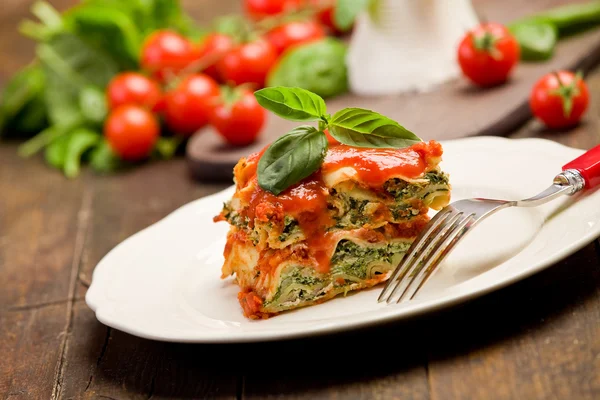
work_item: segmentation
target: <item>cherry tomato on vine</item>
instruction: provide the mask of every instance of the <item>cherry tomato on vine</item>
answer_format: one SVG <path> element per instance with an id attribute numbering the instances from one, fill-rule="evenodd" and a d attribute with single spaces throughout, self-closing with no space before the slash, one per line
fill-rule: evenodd
<path id="1" fill-rule="evenodd" d="M 211 78 L 204 74 L 194 74 L 185 78 L 172 90 L 167 93 L 165 97 L 165 103 L 164 116 L 166 124 L 170 130 L 177 134 L 184 136 L 190 136 L 208 123 L 210 114 L 218 99 L 220 93 L 220 89 L 217 83 Z"/>
<path id="2" fill-rule="evenodd" d="M 567 128 L 576 125 L 580 120 L 588 108 L 589 100 L 589 93 L 588 88 L 582 77 L 571 72 L 567 71 L 556 71 L 558 72 L 546 74 L 535 83 L 530 94 L 529 100 L 532 113 L 544 123 L 549 129 L 556 129 Z"/>
<path id="3" fill-rule="evenodd" d="M 316 19 L 321 25 L 325 27 L 333 34 L 337 35 L 343 33 L 343 31 L 339 29 L 335 23 L 334 19 L 336 0 L 309 0 L 308 3 L 309 7 L 313 7 L 317 10 L 316 15 Z"/>
<path id="4" fill-rule="evenodd" d="M 128 161 L 139 161 L 149 156 L 160 134 L 160 126 L 155 116 L 148 110 L 138 105 L 126 104 L 111 111 L 104 125 L 104 134 L 112 150 L 122 159 Z"/>
<path id="5" fill-rule="evenodd" d="M 244 9 L 247 15 L 256 20 L 271 16 L 279 15 L 285 13 L 297 10 L 301 7 L 303 0 L 244 0 Z"/>
<path id="6" fill-rule="evenodd" d="M 286 50 L 295 46 L 317 40 L 325 37 L 326 33 L 324 29 L 318 22 L 308 20 L 310 21 L 293 21 L 282 25 L 270 31 L 266 34 L 266 38 L 271 44 L 277 53 L 280 54 Z"/>
<path id="7" fill-rule="evenodd" d="M 205 62 L 209 65 L 203 72 L 216 80 L 220 79 L 216 66 L 217 62 L 234 47 L 234 41 L 231 36 L 219 33 L 213 33 L 206 36 L 206 37 L 199 46 L 198 57 L 201 62 Z"/>
<path id="8" fill-rule="evenodd" d="M 110 110 L 125 104 L 134 104 L 139 105 L 151 110 L 156 111 L 161 100 L 162 96 L 162 91 L 158 83 L 142 74 L 134 72 L 125 72 L 117 75 L 110 81 L 107 90 L 107 97 Z"/>
<path id="9" fill-rule="evenodd" d="M 210 119 L 210 123 L 225 140 L 229 143 L 236 146 L 243 146 L 254 142 L 264 125 L 266 118 L 266 110 L 259 104 L 251 91 L 234 89 L 230 99 L 225 98 L 221 100 L 217 106 L 213 108 Z"/>
<path id="10" fill-rule="evenodd" d="M 159 30 L 150 35 L 143 44 L 141 54 L 141 64 L 142 68 L 161 80 L 167 79 L 171 75 L 175 75 L 184 69 L 198 58 L 198 52 L 193 43 L 183 36 L 175 32 L 167 30 Z"/>
<path id="11" fill-rule="evenodd" d="M 267 41 L 262 39 L 257 40 L 239 45 L 226 54 L 217 64 L 217 68 L 221 77 L 224 82 L 240 85 L 246 83 L 252 83 L 259 87 L 263 87 L 268 73 L 271 68 L 277 61 L 277 53 L 271 44 Z"/>
<path id="12" fill-rule="evenodd" d="M 479 25 L 464 36 L 458 48 L 458 61 L 463 74 L 475 84 L 482 87 L 487 87 L 497 85 L 506 81 L 520 58 L 520 47 L 517 41 L 505 26 L 497 23 L 489 22 Z"/>

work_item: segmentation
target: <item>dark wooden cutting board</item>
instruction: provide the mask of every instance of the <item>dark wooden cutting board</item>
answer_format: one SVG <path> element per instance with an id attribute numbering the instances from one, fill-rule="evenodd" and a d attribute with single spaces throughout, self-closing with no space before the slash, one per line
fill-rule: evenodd
<path id="1" fill-rule="evenodd" d="M 348 94 L 327 100 L 328 111 L 332 113 L 346 107 L 360 107 L 374 110 L 394 119 L 424 139 L 444 140 L 477 135 L 506 135 L 529 120 L 531 116 L 528 103 L 528 97 L 532 86 L 543 74 L 558 69 L 581 70 L 585 73 L 600 61 L 600 28 L 560 40 L 553 58 L 545 62 L 518 64 L 508 84 L 485 90 L 476 88 L 461 78 L 454 80 L 426 93 L 376 97 L 364 97 Z M 260 149 L 298 124 L 269 114 L 267 123 L 258 141 L 247 147 L 228 147 L 212 128 L 208 127 L 194 135 L 187 144 L 186 152 L 192 176 L 200 180 L 232 180 L 232 167 L 240 158 Z M 473 0 L 474 5 L 478 14 L 490 21 L 505 23 L 551 7 L 572 2 L 567 0 Z"/>

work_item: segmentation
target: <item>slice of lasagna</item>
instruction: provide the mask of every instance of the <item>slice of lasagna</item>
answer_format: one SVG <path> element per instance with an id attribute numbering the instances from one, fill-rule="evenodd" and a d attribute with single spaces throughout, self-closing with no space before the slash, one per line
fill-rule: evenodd
<path id="1" fill-rule="evenodd" d="M 320 170 L 276 196 L 262 189 L 257 182 L 257 165 L 261 152 L 241 159 L 234 169 L 235 193 L 214 221 L 226 221 L 231 225 L 224 252 L 225 261 L 222 270 L 222 279 L 234 275 L 241 290 L 237 297 L 247 318 L 267 318 L 283 311 L 319 303 L 350 291 L 371 287 L 387 279 L 416 236 L 429 220 L 428 209 L 440 209 L 450 201 L 450 188 L 448 177 L 438 166 L 442 155 L 442 147 L 437 141 L 420 142 L 408 148 L 394 149 L 357 148 L 339 144 L 330 146 Z"/>

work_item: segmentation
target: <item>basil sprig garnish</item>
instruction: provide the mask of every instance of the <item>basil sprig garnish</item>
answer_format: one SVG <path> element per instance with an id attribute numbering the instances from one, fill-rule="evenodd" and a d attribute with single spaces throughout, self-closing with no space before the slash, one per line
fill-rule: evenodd
<path id="1" fill-rule="evenodd" d="M 408 147 L 416 143 L 421 141 L 421 139 L 395 121 L 378 113 L 368 110 L 357 108 L 346 108 L 336 113 L 331 120 L 329 124 L 330 134 L 341 143 L 357 147 L 394 148 L 399 148 Z"/>
<path id="2" fill-rule="evenodd" d="M 260 159 L 258 165 L 258 184 L 264 189 L 276 195 L 309 176 L 320 168 L 328 148 L 328 141 L 324 131 L 327 129 L 332 136 L 341 143 L 356 147 L 381 148 L 405 148 L 421 141 L 419 137 L 391 119 L 373 111 L 359 108 L 348 108 L 340 110 L 332 116 L 328 115 L 325 102 L 321 97 L 305 89 L 294 87 L 268 87 L 255 92 L 255 97 L 261 106 L 283 118 L 294 121 L 318 121 L 318 128 L 307 125 L 302 125 L 283 135 L 269 146 Z"/>

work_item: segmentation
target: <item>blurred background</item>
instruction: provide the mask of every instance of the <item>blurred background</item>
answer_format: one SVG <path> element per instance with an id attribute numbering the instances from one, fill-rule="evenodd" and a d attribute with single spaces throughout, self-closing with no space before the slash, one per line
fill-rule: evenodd
<path id="1" fill-rule="evenodd" d="M 42 155 L 48 167 L 73 180 L 87 167 L 104 175 L 134 169 L 144 164 L 180 157 L 186 160 L 193 177 L 203 181 L 231 182 L 233 166 L 241 157 L 260 150 L 296 125 L 264 110 L 253 96 L 256 90 L 274 86 L 301 87 L 326 99 L 329 113 L 351 106 L 374 110 L 394 120 L 424 139 L 444 140 L 477 135 L 510 135 L 533 118 L 543 132 L 572 130 L 584 122 L 592 96 L 584 79 L 600 59 L 600 2 L 551 0 L 520 1 L 470 0 L 224 0 L 220 1 L 134 0 L 6 1 L 1 12 L 0 53 L 3 59 L 0 80 L 4 89 L 0 109 L 0 135 L 14 144 L 22 160 Z"/>

